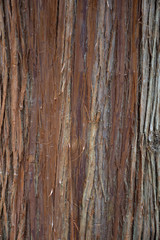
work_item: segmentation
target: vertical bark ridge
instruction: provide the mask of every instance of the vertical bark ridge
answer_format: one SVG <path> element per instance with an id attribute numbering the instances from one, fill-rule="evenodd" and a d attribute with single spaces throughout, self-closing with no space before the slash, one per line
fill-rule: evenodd
<path id="1" fill-rule="evenodd" d="M 159 1 L 155 0 L 130 1 L 126 0 L 84 0 L 80 1 L 68 0 L 41 1 L 29 0 L 0 0 L 0 7 L 0 184 L 0 238 L 5 239 L 138 239 L 159 239 L 160 163 L 159 153 L 160 135 L 159 125 L 160 113 L 159 95 L 160 89 L 159 23 L 160 19 L 159 7 Z"/>

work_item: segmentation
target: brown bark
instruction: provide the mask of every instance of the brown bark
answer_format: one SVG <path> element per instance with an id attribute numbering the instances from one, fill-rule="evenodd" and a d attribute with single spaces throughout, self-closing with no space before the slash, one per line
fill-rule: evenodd
<path id="1" fill-rule="evenodd" d="M 160 112 L 160 60 L 159 39 L 160 5 L 159 0 L 29 0 L 0 0 L 0 239 L 20 240 L 25 239 L 107 239 L 144 240 L 160 238 L 159 228 L 160 174 L 160 124 L 159 120 Z"/>

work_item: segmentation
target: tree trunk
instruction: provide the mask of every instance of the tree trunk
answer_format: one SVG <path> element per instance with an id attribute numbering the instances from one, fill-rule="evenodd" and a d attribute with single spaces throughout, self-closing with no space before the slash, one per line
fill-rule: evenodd
<path id="1" fill-rule="evenodd" d="M 27 239 L 64 240 L 71 239 L 90 240 L 94 239 L 121 240 L 139 240 L 160 239 L 159 226 L 160 176 L 160 45 L 159 37 L 160 29 L 160 2 L 155 0 L 26 0 L 0 0 L 0 239 L 18 240 Z"/>

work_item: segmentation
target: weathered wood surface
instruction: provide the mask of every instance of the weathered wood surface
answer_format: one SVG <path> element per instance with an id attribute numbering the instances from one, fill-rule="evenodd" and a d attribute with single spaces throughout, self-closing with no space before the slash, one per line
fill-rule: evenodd
<path id="1" fill-rule="evenodd" d="M 156 0 L 37 0 L 0 0 L 0 239 L 48 239 L 105 239 L 144 240 L 160 238 L 159 227 L 160 175 L 160 45 L 159 39 L 160 21 L 160 2 Z"/>

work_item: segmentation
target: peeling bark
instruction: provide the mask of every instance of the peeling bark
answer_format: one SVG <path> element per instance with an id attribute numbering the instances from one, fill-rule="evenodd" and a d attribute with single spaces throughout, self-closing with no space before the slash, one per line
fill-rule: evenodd
<path id="1" fill-rule="evenodd" d="M 37 0 L 0 0 L 0 179 L 0 239 L 98 239 L 144 239 L 159 239 L 160 165 L 160 44 L 159 37 L 160 25 L 160 4 L 158 0 L 64 0 Z"/>

